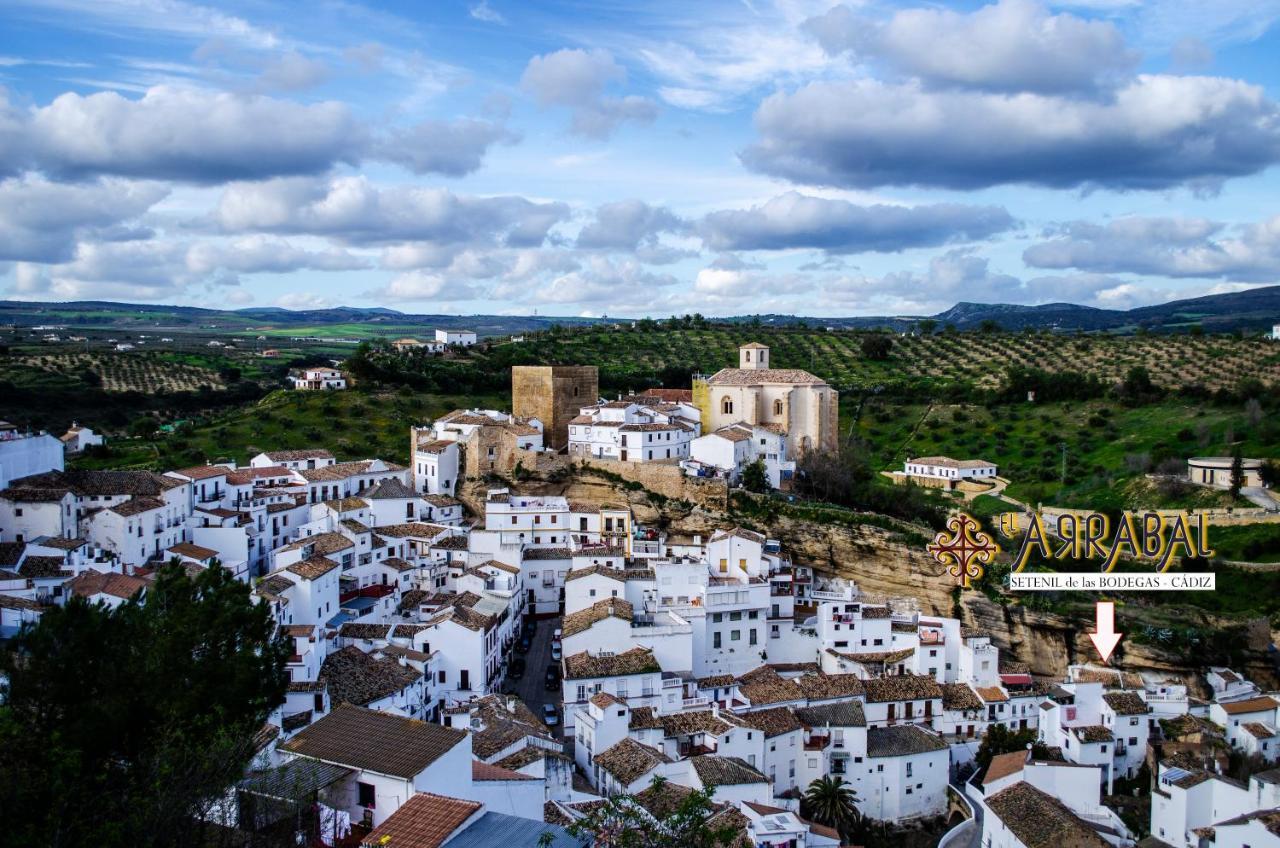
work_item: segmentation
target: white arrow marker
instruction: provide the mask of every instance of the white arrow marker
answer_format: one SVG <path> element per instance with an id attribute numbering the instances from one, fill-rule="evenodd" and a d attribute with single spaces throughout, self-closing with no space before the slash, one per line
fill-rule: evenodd
<path id="1" fill-rule="evenodd" d="M 1096 605 L 1096 632 L 1089 635 L 1100 655 L 1102 662 L 1106 663 L 1124 634 L 1115 632 L 1114 617 L 1114 602 L 1099 601 Z"/>

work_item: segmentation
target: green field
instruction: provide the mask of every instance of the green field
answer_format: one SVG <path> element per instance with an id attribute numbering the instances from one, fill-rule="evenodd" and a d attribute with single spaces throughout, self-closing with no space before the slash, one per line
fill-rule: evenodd
<path id="1" fill-rule="evenodd" d="M 1102 400 L 986 407 L 952 404 L 902 404 L 875 401 L 864 404 L 855 422 L 849 409 L 844 422 L 846 430 L 869 445 L 874 463 L 883 470 L 899 469 L 908 457 L 936 455 L 984 459 L 999 464 L 1000 474 L 1012 481 L 1005 494 L 1025 502 L 1100 509 L 1121 509 L 1141 506 L 1192 507 L 1226 506 L 1234 503 L 1226 492 L 1194 488 L 1174 494 L 1161 492 L 1141 478 L 1165 460 L 1205 454 L 1229 455 L 1228 441 L 1239 442 L 1246 456 L 1270 456 L 1276 453 L 1276 427 L 1266 419 L 1252 421 L 1242 405 L 1221 406 L 1167 401 L 1132 408 Z M 1063 485 L 1063 444 L 1066 448 L 1066 481 Z M 1235 505 L 1251 506 L 1250 502 L 1237 498 Z"/>
<path id="2" fill-rule="evenodd" d="M 467 397 L 388 392 L 345 391 L 324 393 L 278 390 L 251 405 L 193 422 L 175 433 L 146 439 L 122 439 L 111 442 L 110 455 L 77 460 L 82 468 L 146 468 L 163 470 L 228 459 L 243 464 L 260 451 L 323 447 L 332 451 L 341 461 L 377 457 L 404 464 L 409 461 L 409 425 L 423 423 L 455 408 L 509 405 L 506 397 Z"/>

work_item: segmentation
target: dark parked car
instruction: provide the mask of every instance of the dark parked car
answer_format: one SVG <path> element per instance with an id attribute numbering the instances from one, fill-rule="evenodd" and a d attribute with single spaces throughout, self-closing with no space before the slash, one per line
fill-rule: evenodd
<path id="1" fill-rule="evenodd" d="M 554 665 L 547 665 L 544 685 L 546 690 L 553 691 L 560 688 L 560 670 L 558 666 Z"/>
<path id="2" fill-rule="evenodd" d="M 524 660 L 520 658 L 516 658 L 509 663 L 508 675 L 511 679 L 518 680 L 522 678 L 526 669 L 526 664 Z"/>
<path id="3" fill-rule="evenodd" d="M 526 634 L 521 637 L 518 643 L 517 650 L 521 653 L 526 653 L 530 650 L 532 642 L 531 637 Z"/>

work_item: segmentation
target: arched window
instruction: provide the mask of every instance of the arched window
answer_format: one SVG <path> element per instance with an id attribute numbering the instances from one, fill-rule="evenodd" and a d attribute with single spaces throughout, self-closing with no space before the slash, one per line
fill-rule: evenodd
<path id="1" fill-rule="evenodd" d="M 729 396 L 725 396 L 722 400 L 721 406 L 722 414 L 729 415 L 733 414 L 734 408 L 733 401 Z"/>
<path id="2" fill-rule="evenodd" d="M 781 416 L 783 413 L 783 401 L 780 399 L 775 399 L 773 406 L 774 416 Z"/>

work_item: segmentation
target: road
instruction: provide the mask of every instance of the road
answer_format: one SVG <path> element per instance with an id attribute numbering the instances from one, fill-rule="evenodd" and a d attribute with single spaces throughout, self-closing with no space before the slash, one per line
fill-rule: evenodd
<path id="1" fill-rule="evenodd" d="M 537 620 L 535 633 L 530 650 L 524 655 L 526 662 L 526 670 L 522 679 L 514 682 L 516 694 L 541 718 L 544 703 L 553 703 L 560 707 L 561 690 L 547 691 L 544 685 L 546 667 L 551 661 L 550 644 L 554 629 L 560 626 L 561 618 Z M 562 716 L 561 724 L 554 728 L 557 734 L 562 733 L 563 721 Z"/>

